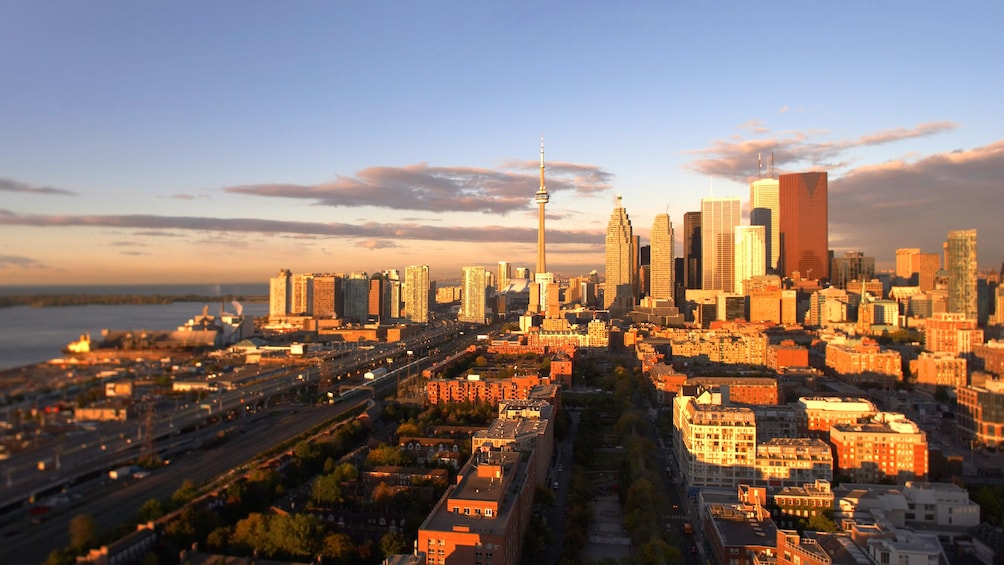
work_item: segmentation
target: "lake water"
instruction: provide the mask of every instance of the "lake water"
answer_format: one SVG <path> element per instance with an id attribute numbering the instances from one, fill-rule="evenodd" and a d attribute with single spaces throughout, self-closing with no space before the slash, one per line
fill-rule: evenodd
<path id="1" fill-rule="evenodd" d="M 66 344 L 79 338 L 80 334 L 89 332 L 92 340 L 99 341 L 102 329 L 137 330 L 174 330 L 201 313 L 205 302 L 176 302 L 172 304 L 131 304 L 41 307 L 22 306 L 0 308 L 0 369 L 33 364 L 61 356 L 62 349 Z M 0 294 L 75 294 L 83 292 L 85 288 L 92 294 L 191 294 L 208 295 L 220 293 L 243 293 L 249 295 L 268 295 L 267 287 L 260 285 L 244 285 L 247 290 L 235 291 L 224 285 L 222 290 L 212 291 L 216 286 L 190 286 L 136 287 L 74 287 L 51 287 L 41 290 L 37 287 L 25 287 L 16 292 L 7 287 L 0 288 Z M 244 313 L 255 317 L 268 315 L 268 303 L 244 303 Z M 220 302 L 208 303 L 210 315 L 219 315 Z M 228 312 L 236 312 L 234 307 L 228 300 L 224 305 Z"/>

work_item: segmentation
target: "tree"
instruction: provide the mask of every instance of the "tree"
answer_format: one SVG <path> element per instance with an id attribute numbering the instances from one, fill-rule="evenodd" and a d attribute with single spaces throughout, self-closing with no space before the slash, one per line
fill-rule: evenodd
<path id="1" fill-rule="evenodd" d="M 836 532 L 838 529 L 836 523 L 832 520 L 833 510 L 831 509 L 824 509 L 822 512 L 813 514 L 808 521 L 808 530 L 826 532 Z"/>
<path id="2" fill-rule="evenodd" d="M 410 460 L 405 452 L 400 447 L 390 446 L 382 443 L 372 450 L 371 450 L 367 457 L 367 463 L 373 466 L 387 465 L 394 466 L 402 466 L 410 464 Z"/>
<path id="3" fill-rule="evenodd" d="M 139 512 L 141 520 L 145 522 L 153 521 L 158 519 L 164 515 L 163 503 L 158 498 L 150 498 L 140 508 Z"/>
<path id="4" fill-rule="evenodd" d="M 177 508 L 183 506 L 192 500 L 197 496 L 197 491 L 193 481 L 186 479 L 178 489 L 173 494 L 171 500 L 173 507 Z"/>
<path id="5" fill-rule="evenodd" d="M 335 533 L 325 537 L 322 545 L 321 554 L 325 559 L 332 559 L 340 563 L 349 563 L 354 557 L 357 551 L 356 545 L 348 535 L 343 533 Z"/>
<path id="6" fill-rule="evenodd" d="M 343 497 L 339 477 L 333 473 L 328 475 L 323 475 L 317 478 L 314 483 L 312 489 L 312 499 L 314 503 L 320 506 L 331 506 L 343 502 Z"/>
<path id="7" fill-rule="evenodd" d="M 84 550 L 89 548 L 97 543 L 97 535 L 96 526 L 93 517 L 88 514 L 80 514 L 73 517 L 69 524 L 70 548 L 77 550 Z"/>
<path id="8" fill-rule="evenodd" d="M 388 532 L 381 537 L 379 544 L 380 550 L 385 557 L 396 554 L 406 553 L 409 549 L 409 545 L 408 541 L 402 534 L 395 532 Z"/>

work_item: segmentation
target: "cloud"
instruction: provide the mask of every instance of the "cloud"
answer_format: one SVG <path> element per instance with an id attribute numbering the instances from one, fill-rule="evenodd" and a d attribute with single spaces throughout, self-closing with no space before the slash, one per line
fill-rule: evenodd
<path id="1" fill-rule="evenodd" d="M 495 169 L 462 167 L 431 167 L 424 163 L 401 167 L 370 167 L 357 172 L 354 177 L 340 177 L 330 182 L 312 185 L 282 184 L 262 184 L 226 187 L 225 192 L 268 197 L 309 199 L 326 206 L 343 207 L 373 206 L 383 208 L 437 212 L 480 212 L 498 214 L 524 209 L 531 203 L 539 183 L 539 162 L 508 162 Z M 546 183 L 549 192 L 571 191 L 580 196 L 591 196 L 610 189 L 612 175 L 596 166 L 570 163 L 557 162 L 547 164 Z"/>
<path id="2" fill-rule="evenodd" d="M 176 194 L 160 197 L 163 198 L 182 200 L 210 199 L 210 195 L 200 194 L 198 195 L 185 193 L 176 193 Z"/>
<path id="3" fill-rule="evenodd" d="M 157 230 L 184 230 L 231 235 L 246 233 L 258 235 L 279 234 L 299 234 L 366 239 L 414 240 L 468 242 L 509 242 L 516 243 L 537 242 L 537 229 L 495 225 L 475 226 L 432 226 L 409 223 L 387 224 L 368 222 L 352 224 L 289 221 L 254 218 L 228 218 L 140 215 L 42 215 L 20 214 L 0 208 L 0 225 L 10 225 L 40 227 L 88 227 Z M 591 243 L 603 238 L 601 231 L 567 230 L 547 230 L 548 243 Z"/>
<path id="4" fill-rule="evenodd" d="M 1004 176 L 1004 139 L 982 147 L 930 155 L 911 162 L 900 160 L 856 168 L 829 182 L 829 208 L 831 240 L 843 250 L 860 250 L 875 256 L 890 256 L 898 247 L 921 247 L 925 252 L 940 253 L 949 230 L 979 228 L 979 257 L 983 265 L 998 265 L 1004 257 L 1004 239 L 990 230 L 999 226 L 1000 198 Z"/>
<path id="5" fill-rule="evenodd" d="M 44 265 L 31 258 L 19 256 L 4 255 L 0 255 L 0 270 L 11 269 L 33 269 L 44 268 Z"/>
<path id="6" fill-rule="evenodd" d="M 362 248 L 372 250 L 378 249 L 393 248 L 400 247 L 395 242 L 387 240 L 377 240 L 369 239 L 371 240 L 360 241 L 357 245 Z"/>
<path id="7" fill-rule="evenodd" d="M 78 194 L 68 190 L 49 187 L 37 187 L 7 178 L 0 178 L 0 191 L 23 193 L 53 195 L 70 195 L 74 196 Z"/>
<path id="8" fill-rule="evenodd" d="M 883 130 L 854 139 L 829 141 L 824 139 L 828 132 L 815 130 L 783 132 L 777 135 L 754 139 L 745 139 L 739 136 L 713 141 L 710 147 L 687 152 L 699 156 L 684 166 L 689 169 L 706 175 L 724 178 L 744 183 L 756 177 L 759 155 L 765 169 L 772 154 L 775 167 L 779 171 L 789 168 L 803 168 L 806 164 L 812 167 L 833 170 L 849 166 L 847 151 L 860 147 L 880 145 L 902 140 L 932 135 L 954 129 L 958 126 L 951 122 L 943 121 L 920 124 L 912 128 L 898 128 Z M 751 124 L 760 124 L 754 121 L 740 126 L 748 129 Z M 763 133 L 771 133 L 765 127 Z"/>

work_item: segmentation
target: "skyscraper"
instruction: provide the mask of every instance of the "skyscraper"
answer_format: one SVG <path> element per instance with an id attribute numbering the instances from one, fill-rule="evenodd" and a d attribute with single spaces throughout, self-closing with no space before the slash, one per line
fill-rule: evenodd
<path id="1" fill-rule="evenodd" d="M 286 269 L 281 269 L 276 276 L 270 279 L 270 302 L 269 313 L 270 317 L 279 317 L 288 315 L 290 311 L 290 300 L 292 296 L 291 281 L 292 276 L 290 270 Z"/>
<path id="2" fill-rule="evenodd" d="M 740 199 L 732 197 L 722 197 L 720 198 L 702 198 L 701 205 L 702 283 L 701 288 L 708 290 L 720 290 L 731 293 L 734 289 L 734 248 L 735 228 L 740 224 L 741 208 Z"/>
<path id="3" fill-rule="evenodd" d="M 633 279 L 635 262 L 634 253 L 634 239 L 632 227 L 628 215 L 622 205 L 622 197 L 618 194 L 617 203 L 608 222 L 605 244 L 606 267 L 604 289 L 604 308 L 609 310 L 613 304 L 618 313 L 623 313 L 634 306 L 635 300 L 633 295 L 635 282 Z"/>
<path id="4" fill-rule="evenodd" d="M 462 268 L 462 289 L 461 306 L 458 316 L 458 321 L 466 323 L 486 324 L 486 274 L 484 266 L 469 266 Z"/>
<path id="5" fill-rule="evenodd" d="M 743 283 L 750 278 L 764 275 L 766 270 L 766 263 L 765 259 L 766 251 L 765 235 L 766 227 L 761 225 L 753 226 L 736 226 L 734 240 L 734 294 L 746 294 Z"/>
<path id="6" fill-rule="evenodd" d="M 684 244 L 683 255 L 685 263 L 683 273 L 685 289 L 700 289 L 703 277 L 702 265 L 701 224 L 701 212 L 693 211 L 684 214 Z"/>
<path id="7" fill-rule="evenodd" d="M 313 298 L 314 290 L 312 274 L 293 274 L 291 280 L 291 285 L 290 287 L 292 292 L 289 304 L 290 314 L 300 316 L 313 316 Z"/>
<path id="8" fill-rule="evenodd" d="M 341 277 L 331 274 L 319 274 L 314 276 L 314 296 L 313 300 L 314 316 L 318 318 L 335 318 L 340 317 L 341 311 L 340 303 L 342 298 L 341 281 Z"/>
<path id="9" fill-rule="evenodd" d="M 506 288 L 509 284 L 512 278 L 512 265 L 506 261 L 499 261 L 498 264 L 497 289 L 500 291 Z"/>
<path id="10" fill-rule="evenodd" d="M 949 231 L 944 247 L 945 253 L 945 266 L 948 273 L 948 299 L 947 308 L 949 313 L 963 313 L 966 318 L 975 320 L 978 316 L 977 283 L 978 264 L 977 259 L 977 231 L 974 229 Z"/>
<path id="11" fill-rule="evenodd" d="M 369 283 L 368 304 L 368 318 L 383 324 L 386 320 L 388 308 L 387 307 L 386 292 L 387 282 L 383 273 L 375 273 L 371 278 Z"/>
<path id="12" fill-rule="evenodd" d="M 764 226 L 765 230 L 766 268 L 768 272 L 776 272 L 780 255 L 780 247 L 779 232 L 780 226 L 779 199 L 779 180 L 772 178 L 754 180 L 750 186 L 750 224 Z"/>
<path id="13" fill-rule="evenodd" d="M 828 178 L 826 172 L 805 172 L 779 175 L 779 207 L 780 259 L 782 266 L 779 272 L 783 277 L 789 277 L 796 271 L 804 279 L 823 279 L 829 277 L 828 220 Z"/>
<path id="14" fill-rule="evenodd" d="M 413 265 L 406 268 L 405 279 L 405 306 L 406 318 L 413 323 L 427 323 L 429 319 L 429 300 L 430 286 L 428 265 Z"/>
<path id="15" fill-rule="evenodd" d="M 368 321 L 369 303 L 369 288 L 370 284 L 368 275 L 365 271 L 348 274 L 343 283 L 344 291 L 343 302 L 344 317 L 348 322 L 359 323 L 365 323 Z"/>
<path id="16" fill-rule="evenodd" d="M 657 214 L 654 220 L 651 235 L 651 242 L 649 259 L 651 282 L 650 280 L 649 295 L 655 299 L 670 300 L 674 298 L 675 277 L 674 272 L 674 233 L 672 223 L 668 214 Z"/>

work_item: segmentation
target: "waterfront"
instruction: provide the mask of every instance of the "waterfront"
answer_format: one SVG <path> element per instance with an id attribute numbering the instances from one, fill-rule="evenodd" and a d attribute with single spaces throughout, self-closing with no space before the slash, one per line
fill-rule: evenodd
<path id="1" fill-rule="evenodd" d="M 124 330 L 166 330 L 175 329 L 202 312 L 203 307 L 208 305 L 210 315 L 219 315 L 220 303 L 203 303 L 179 302 L 168 304 L 134 305 L 91 305 L 39 308 L 24 306 L 0 308 L 0 369 L 29 365 L 61 357 L 61 350 L 70 342 L 89 332 L 95 341 L 100 341 L 101 329 Z M 244 303 L 244 313 L 255 317 L 267 315 L 268 303 Z M 232 313 L 236 310 L 231 303 L 224 303 L 225 310 Z"/>

